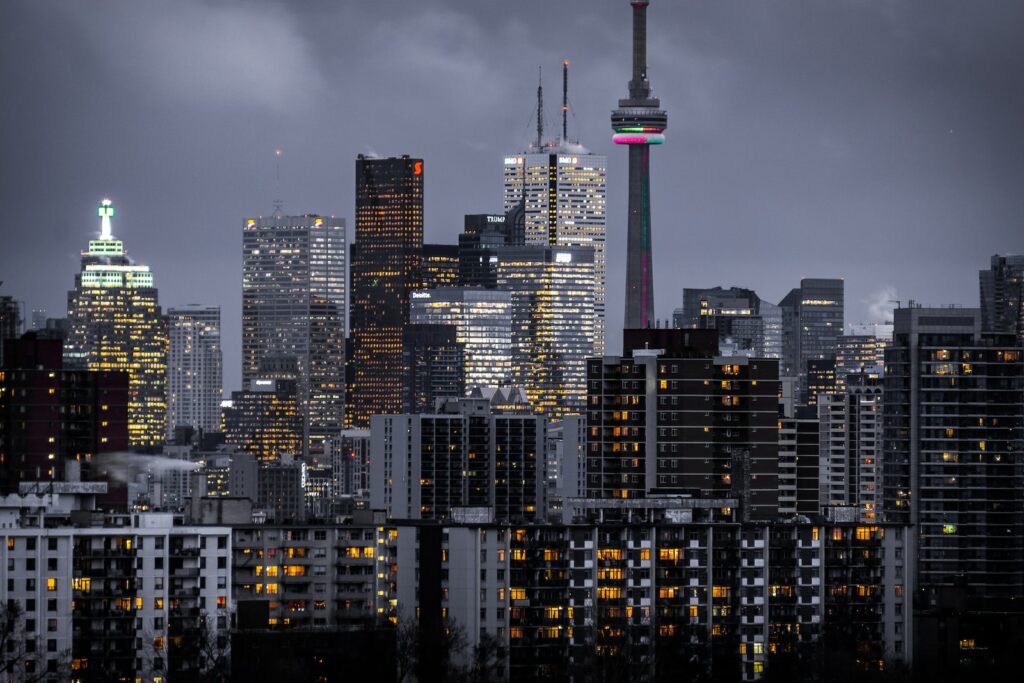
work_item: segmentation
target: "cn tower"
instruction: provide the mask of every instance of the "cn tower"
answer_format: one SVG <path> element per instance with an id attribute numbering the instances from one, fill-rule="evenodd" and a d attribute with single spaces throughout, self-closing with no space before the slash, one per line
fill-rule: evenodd
<path id="1" fill-rule="evenodd" d="M 619 100 L 617 109 L 613 111 L 611 119 L 614 132 L 613 143 L 629 145 L 629 180 L 626 291 L 624 329 L 650 328 L 654 313 L 651 214 L 650 209 L 650 145 L 664 143 L 663 132 L 667 125 L 667 113 L 660 108 L 660 100 L 653 97 L 647 75 L 646 44 L 646 14 L 649 0 L 632 0 L 633 16 L 633 69 L 628 98 Z"/>

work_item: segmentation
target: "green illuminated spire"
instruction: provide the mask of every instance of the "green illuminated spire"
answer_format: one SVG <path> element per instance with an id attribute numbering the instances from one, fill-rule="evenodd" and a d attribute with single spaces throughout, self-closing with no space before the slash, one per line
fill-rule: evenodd
<path id="1" fill-rule="evenodd" d="M 98 209 L 98 215 L 101 219 L 101 240 L 112 240 L 111 219 L 115 214 L 115 210 L 110 199 L 104 197 Z"/>

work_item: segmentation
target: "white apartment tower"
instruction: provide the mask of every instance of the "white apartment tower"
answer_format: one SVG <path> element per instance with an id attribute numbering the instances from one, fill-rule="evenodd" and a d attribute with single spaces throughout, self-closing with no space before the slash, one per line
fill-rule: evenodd
<path id="1" fill-rule="evenodd" d="M 192 306 L 168 309 L 169 350 L 168 355 L 168 436 L 172 437 L 176 427 L 191 427 L 197 431 L 214 432 L 220 429 L 220 405 L 223 394 L 223 363 L 221 343 L 220 307 Z"/>

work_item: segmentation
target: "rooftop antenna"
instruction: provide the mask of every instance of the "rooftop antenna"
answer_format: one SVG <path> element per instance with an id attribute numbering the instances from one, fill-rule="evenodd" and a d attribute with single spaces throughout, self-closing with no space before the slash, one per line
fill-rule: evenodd
<path id="1" fill-rule="evenodd" d="M 275 174 L 276 188 L 279 195 L 280 195 L 280 163 L 283 152 L 282 148 L 276 148 L 274 152 L 275 156 Z M 283 201 L 279 198 L 272 201 L 276 213 L 282 213 Z"/>
<path id="2" fill-rule="evenodd" d="M 562 113 L 562 140 L 567 142 L 567 123 L 568 101 L 568 70 L 569 62 L 567 59 L 563 61 L 563 90 Z"/>
<path id="3" fill-rule="evenodd" d="M 536 146 L 538 151 L 542 148 L 543 128 L 543 102 L 542 79 L 542 67 L 538 66 L 538 73 L 537 106 L 537 133 Z"/>

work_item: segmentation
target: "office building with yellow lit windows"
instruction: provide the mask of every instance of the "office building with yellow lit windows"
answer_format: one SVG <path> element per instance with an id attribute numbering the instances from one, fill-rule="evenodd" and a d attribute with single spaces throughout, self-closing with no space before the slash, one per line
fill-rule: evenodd
<path id="1" fill-rule="evenodd" d="M 68 332 L 64 348 L 65 365 L 103 371 L 126 371 L 129 376 L 129 445 L 134 448 L 157 448 L 166 439 L 168 334 L 166 320 L 162 314 L 152 274 L 148 266 L 135 264 L 128 256 L 122 241 L 113 237 L 111 229 L 114 207 L 106 198 L 99 208 L 101 228 L 99 239 L 91 240 L 88 249 L 82 253 L 81 270 L 75 277 L 75 286 L 68 294 Z"/>
<path id="2" fill-rule="evenodd" d="M 302 452 L 320 454 L 325 440 L 342 429 L 344 417 L 345 387 L 345 220 L 336 217 L 313 214 L 289 216 L 277 209 L 271 216 L 246 219 L 243 227 L 242 378 L 246 389 L 257 379 L 266 379 L 267 366 L 289 358 L 295 365 L 293 374 L 301 419 Z"/>
<path id="3" fill-rule="evenodd" d="M 594 275 L 590 290 L 594 308 L 593 346 L 595 355 L 603 355 L 605 346 L 606 271 L 607 267 L 606 226 L 607 157 L 593 153 L 578 143 L 561 139 L 503 158 L 504 210 L 509 213 L 523 204 L 525 244 L 548 246 L 553 248 L 580 247 L 593 250 Z"/>
<path id="4" fill-rule="evenodd" d="M 351 348 L 346 427 L 368 428 L 371 414 L 398 414 L 404 407 L 406 374 L 403 356 L 403 333 L 409 321 L 409 309 L 412 292 L 421 287 L 423 262 L 423 207 L 424 161 L 407 156 L 380 158 L 359 155 L 356 161 L 356 233 L 351 255 L 350 342 Z"/>

